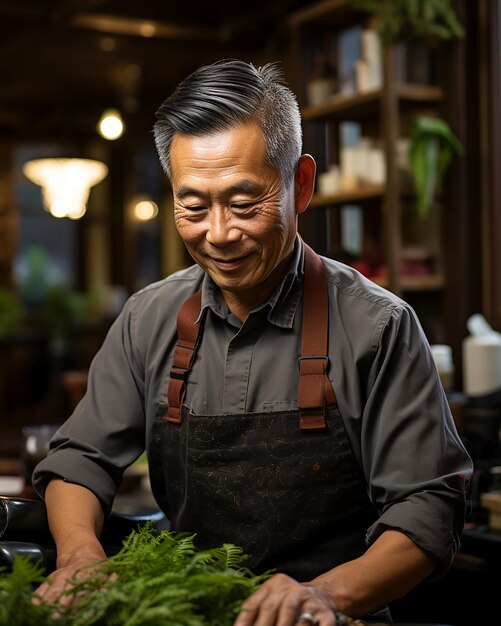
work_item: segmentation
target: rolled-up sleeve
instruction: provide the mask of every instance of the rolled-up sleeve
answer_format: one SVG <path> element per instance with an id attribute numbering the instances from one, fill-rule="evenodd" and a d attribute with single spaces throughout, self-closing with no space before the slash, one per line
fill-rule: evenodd
<path id="1" fill-rule="evenodd" d="M 435 558 L 439 565 L 437 576 L 449 568 L 459 547 L 464 524 L 468 485 L 472 474 L 472 462 L 463 445 L 457 431 L 425 336 L 413 310 L 405 305 L 392 307 L 386 320 L 378 330 L 376 353 L 368 378 L 368 394 L 361 426 L 361 454 L 363 467 L 372 500 L 380 512 L 380 517 L 367 533 L 367 542 L 372 542 L 388 527 L 399 529 L 407 535 L 420 547 Z"/>
<path id="2" fill-rule="evenodd" d="M 52 439 L 47 457 L 36 466 L 33 476 L 33 484 L 38 493 L 43 497 L 48 482 L 55 476 L 90 489 L 99 499 L 105 512 L 109 512 L 125 468 L 139 456 L 145 447 L 144 378 L 141 362 L 134 350 L 137 343 L 134 339 L 136 331 L 132 298 L 111 327 L 101 348 L 96 355 L 90 367 L 86 394 L 67 421 L 60 427 Z"/>

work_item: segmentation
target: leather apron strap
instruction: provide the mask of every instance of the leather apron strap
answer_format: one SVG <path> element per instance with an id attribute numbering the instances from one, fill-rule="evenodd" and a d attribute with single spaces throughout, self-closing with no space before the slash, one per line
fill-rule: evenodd
<path id="1" fill-rule="evenodd" d="M 305 269 L 303 305 L 302 345 L 299 363 L 298 408 L 300 412 L 300 426 L 302 430 L 322 429 L 326 427 L 326 407 L 336 403 L 334 391 L 327 376 L 328 360 L 328 322 L 329 318 L 327 281 L 324 264 L 320 258 L 307 244 L 303 243 L 306 257 L 305 262 Z"/>
<path id="2" fill-rule="evenodd" d="M 336 404 L 334 391 L 326 374 L 328 365 L 327 347 L 328 331 L 328 297 L 327 282 L 324 265 L 320 258 L 307 244 L 303 243 L 305 251 L 305 267 L 303 303 L 302 344 L 299 364 L 298 407 L 300 414 L 300 428 L 306 431 L 326 428 L 326 406 Z M 168 389 L 168 405 L 167 422 L 180 423 L 188 376 L 192 366 L 200 339 L 202 324 L 195 323 L 201 312 L 201 291 L 197 291 L 182 304 L 177 317 L 178 340 L 176 344 Z"/>
<path id="3" fill-rule="evenodd" d="M 176 344 L 168 389 L 168 406 L 167 421 L 180 424 L 183 404 L 186 391 L 186 383 L 189 372 L 193 364 L 200 335 L 201 324 L 195 324 L 201 310 L 201 291 L 199 290 L 184 302 L 178 313 L 177 322 L 178 339 Z"/>

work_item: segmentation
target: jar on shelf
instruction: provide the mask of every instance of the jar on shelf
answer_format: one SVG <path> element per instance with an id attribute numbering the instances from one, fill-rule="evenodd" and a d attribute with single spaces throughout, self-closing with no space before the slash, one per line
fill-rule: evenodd
<path id="1" fill-rule="evenodd" d="M 307 84 L 307 101 L 310 106 L 319 106 L 327 102 L 336 92 L 336 78 L 334 68 L 327 54 L 323 53 L 317 55 L 315 59 L 314 69 Z"/>

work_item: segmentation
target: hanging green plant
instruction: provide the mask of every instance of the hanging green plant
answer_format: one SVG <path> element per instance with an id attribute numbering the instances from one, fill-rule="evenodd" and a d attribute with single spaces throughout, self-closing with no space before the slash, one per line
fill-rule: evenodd
<path id="1" fill-rule="evenodd" d="M 464 155 L 464 147 L 445 121 L 437 118 L 425 117 L 418 117 L 411 118 L 411 130 L 409 152 L 409 163 L 415 191 L 418 214 L 422 219 L 427 216 L 432 206 L 436 189 L 449 166 L 454 153 Z"/>
<path id="2" fill-rule="evenodd" d="M 377 18 L 378 27 L 383 44 L 387 47 L 399 41 L 420 38 L 436 38 L 446 40 L 464 37 L 464 30 L 452 5 L 452 0 L 352 0 L 355 8 L 369 12 Z"/>

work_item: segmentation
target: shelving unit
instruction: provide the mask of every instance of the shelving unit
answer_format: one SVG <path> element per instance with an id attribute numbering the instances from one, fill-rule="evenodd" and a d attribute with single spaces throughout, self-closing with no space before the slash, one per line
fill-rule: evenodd
<path id="1" fill-rule="evenodd" d="M 335 120 L 342 121 L 348 115 L 350 120 L 357 120 L 369 116 L 373 116 L 375 112 L 375 106 L 380 107 L 386 92 L 382 88 L 351 96 L 335 96 L 332 101 L 318 106 L 304 106 L 301 113 L 303 121 L 326 120 Z M 402 106 L 420 103 L 441 103 L 443 96 L 443 91 L 439 86 L 404 83 L 397 83 L 394 88 L 396 98 L 401 101 Z"/>
<path id="2" fill-rule="evenodd" d="M 292 40 L 292 65 L 295 73 L 291 81 L 300 103 L 306 152 L 313 154 L 317 161 L 319 174 L 340 161 L 340 125 L 346 121 L 360 124 L 362 136 L 375 137 L 383 148 L 386 178 L 383 184 L 362 183 L 329 194 L 315 193 L 308 212 L 301 216 L 300 229 L 305 240 L 320 253 L 336 257 L 342 250 L 340 243 L 340 214 L 346 204 L 358 206 L 363 216 L 363 238 L 380 251 L 382 267 L 368 277 L 406 299 L 414 306 L 432 343 L 445 342 L 443 323 L 443 294 L 447 286 L 442 243 L 443 197 L 437 197 L 431 216 L 421 224 L 413 205 L 414 198 L 400 164 L 397 146 L 398 140 L 408 134 L 410 115 L 427 114 L 443 117 L 444 90 L 438 82 L 409 82 L 402 64 L 403 46 L 382 49 L 382 83 L 380 88 L 346 94 L 336 94 L 313 106 L 307 99 L 307 85 L 316 58 L 321 50 L 332 56 L 338 52 L 336 37 L 348 28 L 365 25 L 371 16 L 353 8 L 351 0 L 324 0 L 291 15 L 289 21 Z M 429 256 L 416 271 L 406 259 L 411 248 L 427 252 Z"/>
<path id="3" fill-rule="evenodd" d="M 350 191 L 340 192 L 335 194 L 323 195 L 316 193 L 313 197 L 310 203 L 310 208 L 331 206 L 332 205 L 336 205 L 351 204 L 369 199 L 378 198 L 383 198 L 385 193 L 385 186 L 381 185 L 373 185 L 367 184 Z"/>

